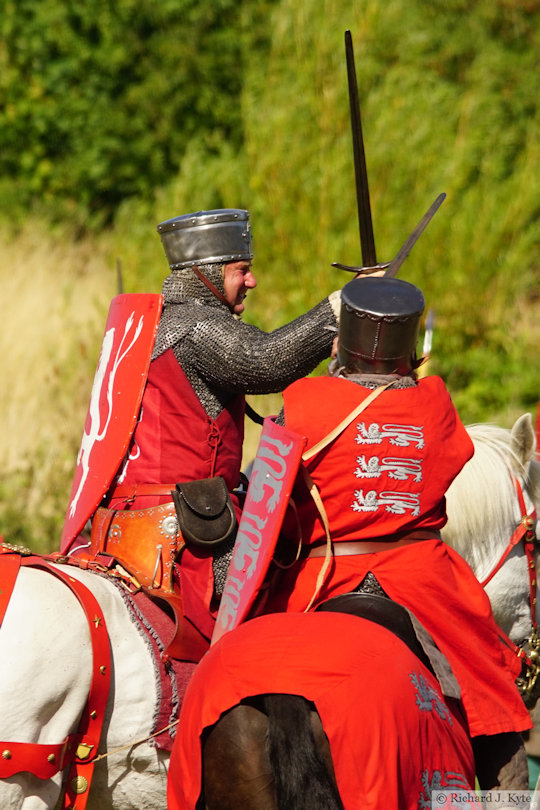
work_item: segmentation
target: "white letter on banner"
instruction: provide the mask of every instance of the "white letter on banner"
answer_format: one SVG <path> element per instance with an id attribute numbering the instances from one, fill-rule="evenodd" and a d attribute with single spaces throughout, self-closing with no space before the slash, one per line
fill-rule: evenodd
<path id="1" fill-rule="evenodd" d="M 255 502 L 259 502 L 264 498 L 264 487 L 270 488 L 273 494 L 268 498 L 267 507 L 269 512 L 273 512 L 279 500 L 282 487 L 282 480 L 288 467 L 282 457 L 289 454 L 293 446 L 292 442 L 287 444 L 281 441 L 264 437 L 265 442 L 275 447 L 260 447 L 254 462 L 249 488 L 251 497 Z M 277 465 L 277 469 L 268 462 L 273 462 Z"/>
<path id="2" fill-rule="evenodd" d="M 269 518 L 263 519 L 253 514 L 244 511 L 242 515 L 241 526 L 242 530 L 238 534 L 233 555 L 233 564 L 237 571 L 245 572 L 246 579 L 250 578 L 254 573 L 262 542 L 262 534 L 260 530 L 264 528 Z M 246 559 L 251 559 L 251 565 L 245 570 L 247 564 Z M 257 528 L 249 526 L 248 521 L 255 523 Z M 255 539 L 249 539 L 250 533 Z"/>
<path id="3" fill-rule="evenodd" d="M 227 579 L 226 588 L 223 593 L 220 605 L 220 620 L 227 631 L 235 622 L 240 600 L 240 592 L 243 584 L 243 580 L 233 576 L 229 573 Z"/>

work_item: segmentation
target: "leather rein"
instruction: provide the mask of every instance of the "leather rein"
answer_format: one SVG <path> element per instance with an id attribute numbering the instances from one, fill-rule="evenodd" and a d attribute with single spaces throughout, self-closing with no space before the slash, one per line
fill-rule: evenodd
<path id="1" fill-rule="evenodd" d="M 501 556 L 491 571 L 480 583 L 484 588 L 501 568 L 512 551 L 523 540 L 529 578 L 529 596 L 532 628 L 529 637 L 519 645 L 514 644 L 499 628 L 500 637 L 515 653 L 522 662 L 522 671 L 516 682 L 523 699 L 528 708 L 532 708 L 536 702 L 534 694 L 537 681 L 540 675 L 540 636 L 536 616 L 537 594 L 537 580 L 535 558 L 535 549 L 536 539 L 535 526 L 537 518 L 536 510 L 533 504 L 531 511 L 527 512 L 522 486 L 519 479 L 513 478 L 521 513 L 521 518 Z M 528 646 L 528 652 L 524 649 Z"/>

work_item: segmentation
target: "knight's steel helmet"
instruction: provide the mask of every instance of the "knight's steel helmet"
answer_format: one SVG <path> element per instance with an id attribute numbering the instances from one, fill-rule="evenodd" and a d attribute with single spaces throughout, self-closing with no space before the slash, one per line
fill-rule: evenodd
<path id="1" fill-rule="evenodd" d="M 382 374 L 396 373 L 407 374 L 419 365 L 416 356 L 416 347 L 421 319 L 425 306 L 424 296 L 419 288 L 408 282 L 396 278 L 369 277 L 362 279 L 356 279 L 346 284 L 342 290 L 339 335 L 338 364 L 350 372 L 368 372 Z"/>
<path id="2" fill-rule="evenodd" d="M 251 232 L 248 211 L 239 209 L 218 209 L 182 215 L 162 222 L 157 227 L 171 270 L 181 269 L 197 264 L 228 262 L 251 260 L 253 256 Z"/>

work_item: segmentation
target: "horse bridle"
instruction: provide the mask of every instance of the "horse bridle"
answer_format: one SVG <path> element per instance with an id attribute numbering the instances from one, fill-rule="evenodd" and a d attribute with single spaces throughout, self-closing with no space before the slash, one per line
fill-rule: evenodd
<path id="1" fill-rule="evenodd" d="M 501 638 L 515 653 L 522 662 L 522 671 L 516 682 L 526 706 L 531 709 L 536 703 L 535 689 L 540 673 L 540 637 L 538 625 L 536 620 L 537 584 L 535 557 L 535 547 L 536 539 L 535 526 L 537 518 L 536 510 L 533 503 L 531 511 L 527 512 L 522 486 L 519 480 L 514 477 L 514 481 L 521 513 L 521 518 L 502 555 L 491 571 L 480 583 L 484 588 L 501 568 L 511 552 L 519 543 L 523 540 L 529 578 L 529 595 L 532 627 L 530 636 L 518 646 L 500 631 Z"/>

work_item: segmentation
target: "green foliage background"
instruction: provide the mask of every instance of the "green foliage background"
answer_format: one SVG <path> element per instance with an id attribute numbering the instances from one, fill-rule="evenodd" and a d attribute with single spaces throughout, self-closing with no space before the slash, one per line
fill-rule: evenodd
<path id="1" fill-rule="evenodd" d="M 177 169 L 187 142 L 199 132 L 212 149 L 212 141 L 225 140 L 238 147 L 242 140 L 240 107 L 235 103 L 241 92 L 242 72 L 239 68 L 240 43 L 229 33 L 239 27 L 240 5 L 230 0 L 200 3 L 189 0 L 109 0 L 93 0 L 83 3 L 66 0 L 4 0 L 1 20 L 0 85 L 2 108 L 0 119 L 0 172 L 5 199 L 16 181 L 19 192 L 17 201 L 20 211 L 39 200 L 38 209 L 55 219 L 68 215 L 83 217 L 98 225 L 112 219 L 117 205 L 127 197 L 150 194 Z"/>
<path id="2" fill-rule="evenodd" d="M 102 256 L 109 275 L 99 276 L 102 303 L 88 360 L 88 390 L 80 386 L 81 364 L 74 358 L 57 371 L 53 390 L 73 391 L 73 438 L 66 440 L 64 457 L 75 458 L 109 299 L 114 293 L 113 271 L 120 258 L 126 291 L 159 290 L 166 268 L 155 225 L 173 215 L 213 207 L 248 207 L 251 212 L 259 287 L 250 297 L 246 318 L 269 330 L 280 325 L 350 279 L 331 267 L 332 260 L 354 265 L 360 261 L 343 36 L 347 28 L 353 34 L 378 259 L 391 259 L 440 191 L 448 196 L 399 274 L 421 286 L 436 317 L 430 372 L 444 376 L 464 421 L 509 421 L 524 410 L 535 411 L 539 397 L 540 125 L 538 104 L 540 0 L 242 0 L 87 0 L 0 0 L 0 214 L 11 240 L 19 240 L 30 222 L 39 221 L 54 238 L 85 244 Z M 63 465 L 52 477 L 66 504 L 69 481 Z M 58 524 L 52 516 L 44 530 L 52 538 Z M 13 512 L 13 477 L 5 483 Z M 33 483 L 17 479 L 17 488 L 24 493 Z"/>

